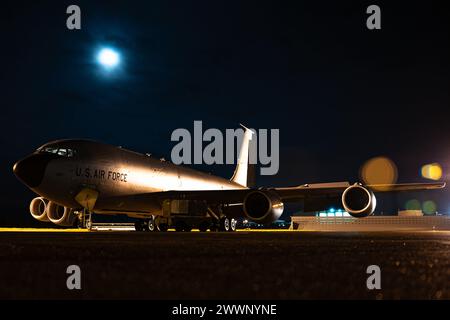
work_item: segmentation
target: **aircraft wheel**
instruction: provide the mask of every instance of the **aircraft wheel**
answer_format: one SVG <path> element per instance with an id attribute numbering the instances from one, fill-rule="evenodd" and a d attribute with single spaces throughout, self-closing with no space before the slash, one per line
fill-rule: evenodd
<path id="1" fill-rule="evenodd" d="M 237 224 L 237 220 L 233 218 L 231 219 L 230 220 L 230 226 L 229 231 L 233 232 L 236 231 Z"/>
<path id="2" fill-rule="evenodd" d="M 230 229 L 230 219 L 229 219 L 225 217 L 226 218 L 222 218 L 220 222 L 220 231 L 229 231 Z"/>
<path id="3" fill-rule="evenodd" d="M 156 225 L 154 219 L 152 218 L 148 220 L 147 227 L 148 231 L 153 232 L 157 231 Z"/>

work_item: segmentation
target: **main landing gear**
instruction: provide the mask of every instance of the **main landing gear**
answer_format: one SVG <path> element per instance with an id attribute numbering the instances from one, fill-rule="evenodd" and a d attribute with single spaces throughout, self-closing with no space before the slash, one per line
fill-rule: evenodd
<path id="1" fill-rule="evenodd" d="M 162 221 L 158 218 L 160 217 L 153 218 L 152 216 L 152 218 L 145 220 L 144 219 L 137 221 L 134 224 L 136 232 L 137 231 L 145 231 L 154 232 L 159 231 L 164 232 L 168 230 L 169 226 L 167 222 L 166 221 Z"/>
<path id="2" fill-rule="evenodd" d="M 218 228 L 216 228 L 216 230 L 209 229 L 212 231 L 217 231 L 215 230 L 227 232 L 232 232 L 236 231 L 237 224 L 237 220 L 233 218 L 230 218 L 224 217 L 220 219 Z"/>
<path id="3" fill-rule="evenodd" d="M 236 231 L 237 225 L 237 220 L 233 218 L 222 217 L 218 221 L 216 220 L 208 219 L 204 220 L 199 223 L 190 224 L 189 219 L 183 220 L 172 220 L 173 223 L 170 227 L 174 228 L 176 232 L 190 232 L 194 228 L 198 228 L 200 232 L 206 232 L 208 229 L 212 232 L 220 231 L 221 232 L 232 232 Z M 135 230 L 140 232 L 144 231 L 151 232 L 165 232 L 169 229 L 169 224 L 167 220 L 157 216 L 146 220 L 140 220 L 135 222 Z"/>
<path id="4" fill-rule="evenodd" d="M 156 219 L 152 217 L 153 218 L 151 218 L 147 220 L 142 220 L 144 219 L 135 222 L 134 224 L 136 232 L 137 231 L 145 231 L 154 232 L 159 231 L 163 232 L 167 231 L 169 226 L 168 226 L 167 222 L 159 221 L 158 217 L 156 217 Z"/>

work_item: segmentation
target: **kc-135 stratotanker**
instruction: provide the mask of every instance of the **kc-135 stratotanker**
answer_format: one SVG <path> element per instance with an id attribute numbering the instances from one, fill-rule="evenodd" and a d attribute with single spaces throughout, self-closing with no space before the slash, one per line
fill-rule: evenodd
<path id="1" fill-rule="evenodd" d="M 305 211 L 316 211 L 328 208 L 331 205 L 341 205 L 352 217 L 364 217 L 372 214 L 376 206 L 375 192 L 395 192 L 439 189 L 445 187 L 444 182 L 371 185 L 364 185 L 359 183 L 339 182 L 308 184 L 290 187 L 250 188 L 247 183 L 249 148 L 252 133 L 251 129 L 245 129 L 236 168 L 230 180 L 205 173 L 118 147 L 88 140 L 70 139 L 50 142 L 38 148 L 35 152 L 16 163 L 13 168 L 15 175 L 33 191 L 39 195 L 30 202 L 30 214 L 39 221 L 51 222 L 61 226 L 79 226 L 84 213 L 107 214 L 123 214 L 136 219 L 135 226 L 137 231 L 165 231 L 170 227 L 175 227 L 179 231 L 188 231 L 195 227 L 203 231 L 235 231 L 237 218 L 244 218 L 262 224 L 268 224 L 278 219 L 283 212 L 285 203 L 303 201 Z"/>

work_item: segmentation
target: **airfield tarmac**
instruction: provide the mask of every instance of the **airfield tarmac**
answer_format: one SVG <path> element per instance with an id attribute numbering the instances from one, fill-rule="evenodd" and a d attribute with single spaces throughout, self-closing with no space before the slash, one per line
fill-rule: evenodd
<path id="1" fill-rule="evenodd" d="M 250 299 L 450 299 L 450 232 L 391 233 L 380 232 L 372 233 L 265 232 L 205 233 L 193 232 L 189 233 L 87 232 L 60 232 L 20 229 L 0 229 L 0 299 Z M 81 268 L 81 290 L 68 290 L 66 286 L 66 267 L 74 264 Z M 381 270 L 381 290 L 368 290 L 366 284 L 367 277 L 366 268 L 370 265 L 378 265 Z"/>

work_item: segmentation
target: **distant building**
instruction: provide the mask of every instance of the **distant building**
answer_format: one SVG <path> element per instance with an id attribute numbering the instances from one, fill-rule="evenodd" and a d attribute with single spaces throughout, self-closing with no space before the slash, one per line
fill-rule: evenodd
<path id="1" fill-rule="evenodd" d="M 388 216 L 373 215 L 365 218 L 355 218 L 351 216 L 346 212 L 341 209 L 332 209 L 318 212 L 313 216 L 292 216 L 290 229 L 302 231 L 357 231 L 417 231 L 440 230 L 450 230 L 450 216 L 428 215 L 424 215 L 422 210 L 399 210 L 398 215 Z"/>

